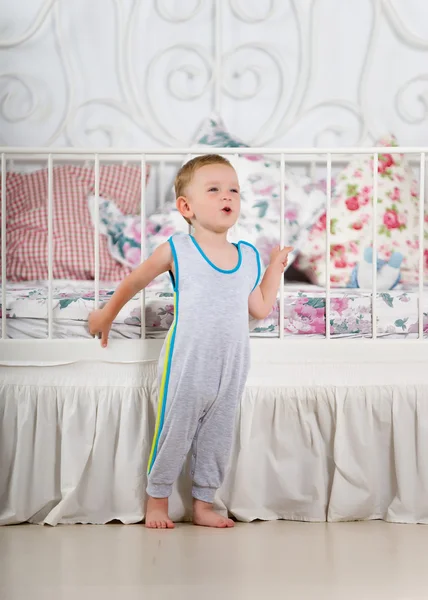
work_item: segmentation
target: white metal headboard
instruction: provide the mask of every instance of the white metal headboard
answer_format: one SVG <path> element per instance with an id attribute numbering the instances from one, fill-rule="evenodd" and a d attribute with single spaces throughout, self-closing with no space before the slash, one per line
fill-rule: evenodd
<path id="1" fill-rule="evenodd" d="M 428 5 L 422 0 L 410 0 L 400 6 L 391 0 L 371 0 L 355 4 L 336 0 L 185 0 L 173 3 L 169 0 L 65 2 L 59 0 L 11 2 L 2 14 L 2 38 L 0 42 L 0 144 L 6 146 L 145 147 L 188 145 L 200 121 L 215 109 L 249 145 L 304 146 L 368 145 L 390 128 L 402 145 L 422 146 L 428 135 L 427 103 Z M 384 69 L 391 55 L 401 56 L 393 69 Z"/>

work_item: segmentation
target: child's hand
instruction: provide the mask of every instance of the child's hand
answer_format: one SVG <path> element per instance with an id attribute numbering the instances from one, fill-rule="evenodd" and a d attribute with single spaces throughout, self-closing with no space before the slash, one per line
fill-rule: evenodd
<path id="1" fill-rule="evenodd" d="M 294 249 L 291 247 L 285 247 L 281 250 L 279 245 L 271 252 L 270 262 L 270 266 L 281 268 L 281 272 L 284 272 L 288 262 L 288 254 Z"/>
<path id="2" fill-rule="evenodd" d="M 111 320 L 106 316 L 102 309 L 99 309 L 94 311 L 89 315 L 88 319 L 89 333 L 94 336 L 100 334 L 101 334 L 101 343 L 102 347 L 107 347 L 108 337 L 112 324 Z"/>

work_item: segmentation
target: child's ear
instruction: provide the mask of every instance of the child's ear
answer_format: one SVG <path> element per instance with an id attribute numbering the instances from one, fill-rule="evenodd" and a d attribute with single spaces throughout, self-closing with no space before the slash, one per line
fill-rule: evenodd
<path id="1" fill-rule="evenodd" d="M 194 214 L 190 206 L 186 197 L 182 196 L 181 196 L 176 199 L 176 205 L 177 209 L 183 217 L 189 219 L 189 220 L 194 217 Z"/>

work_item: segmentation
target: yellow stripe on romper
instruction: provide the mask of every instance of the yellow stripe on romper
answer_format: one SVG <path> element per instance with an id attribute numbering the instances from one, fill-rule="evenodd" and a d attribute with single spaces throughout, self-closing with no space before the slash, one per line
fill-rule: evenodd
<path id="1" fill-rule="evenodd" d="M 160 430 L 160 424 L 163 406 L 166 400 L 167 390 L 165 390 L 166 380 L 168 370 L 168 366 L 172 358 L 171 353 L 171 341 L 176 325 L 176 298 L 177 296 L 175 292 L 174 297 L 174 320 L 168 334 L 165 352 L 165 357 L 158 402 L 155 432 L 153 439 L 151 451 L 148 463 L 148 473 L 150 473 L 152 463 L 161 431 Z"/>

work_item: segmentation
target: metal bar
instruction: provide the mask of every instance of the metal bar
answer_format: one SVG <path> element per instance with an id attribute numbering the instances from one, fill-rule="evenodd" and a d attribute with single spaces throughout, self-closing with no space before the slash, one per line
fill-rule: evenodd
<path id="1" fill-rule="evenodd" d="M 52 340 L 53 334 L 53 159 L 52 154 L 49 154 L 48 161 L 48 338 Z"/>
<path id="2" fill-rule="evenodd" d="M 159 198 L 158 203 L 161 210 L 164 206 L 165 202 L 166 189 L 165 191 L 165 161 L 163 160 L 159 162 L 158 176 L 158 180 Z"/>
<path id="3" fill-rule="evenodd" d="M 418 325 L 418 338 L 423 341 L 424 337 L 424 309 L 423 305 L 424 293 L 424 237 L 425 215 L 425 205 L 424 201 L 425 193 L 425 153 L 421 153 L 420 160 L 420 180 L 419 203 L 419 284 Z"/>
<path id="4" fill-rule="evenodd" d="M 239 226 L 240 215 L 239 215 L 238 219 L 234 226 L 233 226 L 231 230 L 231 234 L 235 240 L 236 242 L 236 236 L 237 226 Z M 230 159 L 229 159 L 232 165 L 236 172 L 236 166 L 239 155 L 236 151 L 233 157 L 233 161 L 231 156 Z M 241 202 L 242 200 L 241 193 L 241 189 L 239 194 L 240 200 Z M 239 179 L 238 177 L 238 182 L 240 185 Z"/>
<path id="5" fill-rule="evenodd" d="M 299 156 L 287 155 L 287 163 L 296 164 L 302 166 L 310 166 L 311 161 L 314 165 L 325 166 L 325 159 L 316 155 L 306 154 L 301 157 Z M 160 155 L 147 152 L 144 154 L 149 157 L 151 163 L 159 163 L 164 161 L 168 163 L 182 165 L 182 156 L 173 154 L 174 150 L 168 152 Z M 71 162 L 80 163 L 83 161 L 93 161 L 93 154 L 58 154 L 52 152 L 56 162 Z M 28 163 L 38 163 L 46 161 L 48 155 L 45 151 L 44 153 L 31 155 L 25 154 L 14 154 L 15 160 L 24 160 Z M 105 158 L 111 161 L 125 161 L 139 164 L 141 155 L 128 155 L 121 153 L 116 154 L 110 154 Z M 338 155 L 329 150 L 335 157 L 335 164 L 338 166 L 346 166 L 349 162 L 349 156 Z M 280 150 L 274 151 L 270 148 L 264 148 L 262 153 L 268 155 L 280 154 Z M 409 158 L 408 163 L 415 167 L 419 167 L 419 159 L 416 160 Z M 396 152 L 401 150 L 397 147 L 393 149 Z M 7 152 L 10 150 L 6 147 L 2 149 Z M 220 148 L 215 151 L 223 152 Z M 205 153 L 210 153 L 208 149 Z"/>
<path id="6" fill-rule="evenodd" d="M 6 297 L 6 277 L 7 273 L 6 268 L 7 255 L 6 244 L 6 169 L 6 155 L 2 152 L 1 159 L 1 217 L 2 215 L 1 224 L 1 246 L 2 268 L 1 267 L 2 276 L 2 339 L 6 339 L 7 332 L 6 321 L 7 310 Z"/>
<path id="7" fill-rule="evenodd" d="M 280 248 L 284 248 L 285 226 L 284 220 L 285 210 L 285 159 L 284 154 L 281 154 L 280 163 Z M 279 337 L 282 341 L 284 337 L 284 290 L 285 276 L 284 272 L 281 278 L 280 291 L 279 322 Z"/>
<path id="8" fill-rule="evenodd" d="M 49 154 L 52 154 L 56 162 L 60 163 L 64 162 L 69 163 L 75 163 L 88 168 L 92 168 L 94 157 L 94 153 L 90 153 L 86 149 L 86 153 L 74 153 L 71 148 L 69 153 L 56 153 L 55 149 L 52 152 L 36 153 L 29 155 L 23 152 L 18 154 L 13 154 L 15 161 L 24 160 L 28 163 L 45 163 Z M 139 159 L 138 155 L 128 155 L 124 153 L 117 153 L 113 154 L 99 154 L 104 160 L 112 162 L 123 162 L 124 166 L 128 163 L 132 163 L 139 164 Z M 157 156 L 158 161 L 163 160 L 165 155 Z"/>
<path id="9" fill-rule="evenodd" d="M 214 107 L 216 112 L 220 115 L 221 109 L 221 92 L 222 78 L 221 74 L 222 50 L 222 21 L 221 4 L 222 0 L 215 0 L 214 5 L 215 16 L 214 25 L 214 43 L 215 53 L 214 60 L 215 64 L 214 73 Z"/>
<path id="10" fill-rule="evenodd" d="M 372 339 L 377 339 L 377 312 L 376 308 L 377 300 L 377 223 L 378 187 L 378 153 L 375 152 L 373 162 L 373 199 L 372 203 L 373 209 L 372 227 L 373 245 L 372 281 Z"/>
<path id="11" fill-rule="evenodd" d="M 325 336 L 328 341 L 331 337 L 330 326 L 331 298 L 331 283 L 330 279 L 331 265 L 330 249 L 331 241 L 331 175 L 332 165 L 330 152 L 327 155 L 327 175 L 326 214 L 326 289 L 325 312 Z"/>
<path id="12" fill-rule="evenodd" d="M 141 155 L 141 186 L 140 209 L 141 244 L 140 249 L 140 264 L 144 263 L 146 252 L 146 204 L 145 200 L 146 180 L 146 160 L 145 155 Z M 145 289 L 142 289 L 140 293 L 140 301 L 141 315 L 140 319 L 141 325 L 141 339 L 146 339 L 146 316 L 145 312 L 146 300 L 146 294 Z"/>
<path id="13" fill-rule="evenodd" d="M 414 147 L 386 147 L 372 146 L 374 147 L 319 148 L 279 147 L 275 148 L 257 147 L 245 148 L 245 155 L 263 154 L 268 155 L 304 155 L 319 156 L 329 154 L 335 155 L 370 154 L 375 153 L 379 154 L 388 153 L 413 154 L 428 153 L 428 146 Z M 117 156 L 124 160 L 124 155 L 128 155 L 126 159 L 143 155 L 150 156 L 157 155 L 161 156 L 168 155 L 185 155 L 191 153 L 195 155 L 202 155 L 211 153 L 213 148 L 197 148 L 193 147 L 149 149 L 113 149 L 107 148 L 96 149 L 89 155 L 87 149 L 68 148 L 57 148 L 52 154 L 56 157 L 62 155 L 75 156 L 85 155 L 93 159 L 94 154 L 101 156 Z M 0 153 L 4 152 L 10 155 L 20 154 L 24 156 L 33 155 L 40 155 L 40 158 L 46 158 L 50 152 L 44 148 L 36 147 L 32 148 L 22 147 L 0 147 Z M 216 148 L 216 152 L 222 154 L 235 154 L 236 148 Z"/>
<path id="14" fill-rule="evenodd" d="M 95 188 L 94 192 L 95 198 L 95 205 L 94 209 L 95 223 L 94 258 L 95 258 L 94 264 L 95 274 L 95 291 L 94 293 L 95 309 L 99 309 L 99 292 L 100 284 L 99 280 L 100 276 L 100 235 L 99 212 L 100 177 L 100 167 L 98 154 L 95 154 L 95 163 L 94 167 L 95 177 Z"/>
<path id="15" fill-rule="evenodd" d="M 192 161 L 193 155 L 192 153 L 189 153 L 186 158 L 186 162 Z M 188 234 L 191 235 L 192 235 L 192 227 L 191 223 L 189 223 L 188 228 Z"/>

